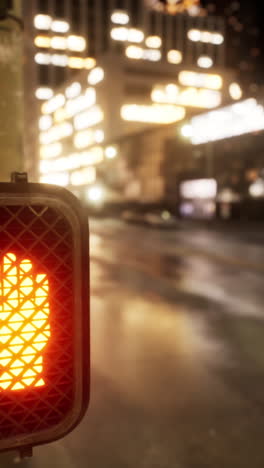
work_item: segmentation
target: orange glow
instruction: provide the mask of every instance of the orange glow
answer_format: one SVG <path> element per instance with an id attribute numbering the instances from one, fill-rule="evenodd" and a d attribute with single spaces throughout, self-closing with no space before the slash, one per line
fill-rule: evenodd
<path id="1" fill-rule="evenodd" d="M 49 284 L 47 276 L 43 274 L 32 274 L 33 265 L 30 260 L 25 259 L 19 263 L 14 253 L 7 253 L 3 258 L 0 268 L 0 293 L 2 299 L 0 305 L 0 392 L 6 390 L 20 390 L 29 387 L 38 387 L 46 385 L 43 376 L 43 350 L 49 341 L 50 335 L 49 315 L 50 311 L 49 304 Z"/>

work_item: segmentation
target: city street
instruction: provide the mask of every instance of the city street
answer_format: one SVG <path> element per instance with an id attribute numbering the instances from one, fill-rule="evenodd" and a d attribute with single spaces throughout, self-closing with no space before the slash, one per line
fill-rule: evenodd
<path id="1" fill-rule="evenodd" d="M 21 462 L 21 467 L 34 468 L 157 468 L 264 468 L 263 438 L 264 422 L 264 262 L 263 235 L 244 230 L 216 230 L 200 225 L 181 225 L 175 230 L 162 231 L 110 220 L 92 220 L 90 228 L 91 272 L 91 297 L 92 389 L 89 409 L 80 426 L 63 440 L 34 450 L 34 459 Z M 17 461 L 14 454 L 0 455 L 0 468 L 11 468 Z"/>

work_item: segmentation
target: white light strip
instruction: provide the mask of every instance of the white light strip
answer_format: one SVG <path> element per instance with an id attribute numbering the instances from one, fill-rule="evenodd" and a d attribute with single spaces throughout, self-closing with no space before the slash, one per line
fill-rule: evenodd
<path id="1" fill-rule="evenodd" d="M 141 43 L 144 39 L 145 36 L 143 31 L 136 28 L 118 27 L 113 27 L 110 34 L 112 39 L 118 41 L 125 42 L 125 41 L 137 43 Z"/>
<path id="2" fill-rule="evenodd" d="M 206 88 L 215 90 L 219 90 L 221 89 L 223 84 L 223 80 L 221 76 L 216 74 L 199 73 L 190 71 L 181 71 L 179 74 L 178 78 L 180 83 L 185 86 L 192 86 L 202 88 Z"/>
<path id="3" fill-rule="evenodd" d="M 91 127 L 98 124 L 99 123 L 104 119 L 104 114 L 100 106 L 97 105 L 87 111 L 84 112 L 78 115 L 74 118 L 74 125 L 75 129 L 80 130 Z"/>
<path id="4" fill-rule="evenodd" d="M 217 32 L 201 31 L 203 30 L 194 29 L 192 29 L 188 31 L 187 35 L 188 39 L 194 42 L 198 42 L 209 43 L 216 45 L 221 45 L 224 41 L 224 37 L 221 33 Z"/>
<path id="5" fill-rule="evenodd" d="M 177 122 L 185 117 L 185 109 L 181 107 L 178 107 L 170 105 L 148 105 L 128 104 L 122 106 L 121 111 L 121 116 L 124 120 L 128 121 L 137 122 L 154 123 L 161 124 L 167 124 Z"/>
<path id="6" fill-rule="evenodd" d="M 192 87 L 187 88 L 183 89 L 174 84 L 169 84 L 167 85 L 158 85 L 153 88 L 151 95 L 153 102 L 159 103 L 172 104 L 176 104 L 184 106 L 197 107 L 208 109 L 215 108 L 221 104 L 221 93 L 217 91 L 205 89 L 199 89 Z"/>
<path id="7" fill-rule="evenodd" d="M 255 132 L 264 129 L 264 107 L 257 102 L 253 97 L 235 104 L 198 116 L 191 118 L 191 140 L 193 144 L 200 144 L 232 137 L 252 132 Z"/>

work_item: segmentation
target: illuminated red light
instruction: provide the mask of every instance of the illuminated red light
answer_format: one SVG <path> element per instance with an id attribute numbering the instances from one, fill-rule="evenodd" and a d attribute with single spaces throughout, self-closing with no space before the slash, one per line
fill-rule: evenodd
<path id="1" fill-rule="evenodd" d="M 18 261 L 14 253 L 9 252 L 4 256 L 0 266 L 0 293 L 1 297 L 0 310 L 0 393 L 6 390 L 13 391 L 27 388 L 45 386 L 45 381 L 43 375 L 43 351 L 49 341 L 50 333 L 49 315 L 50 311 L 49 302 L 49 282 L 46 274 L 34 274 L 32 261 L 25 259 Z"/>

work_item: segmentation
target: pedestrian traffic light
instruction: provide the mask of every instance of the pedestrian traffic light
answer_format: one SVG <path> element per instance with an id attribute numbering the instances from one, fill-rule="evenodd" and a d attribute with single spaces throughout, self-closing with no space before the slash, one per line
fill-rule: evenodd
<path id="1" fill-rule="evenodd" d="M 0 183 L 0 451 L 25 448 L 53 441 L 65 435 L 76 426 L 84 414 L 89 399 L 89 263 L 87 223 L 80 203 L 72 194 L 63 188 L 40 184 L 28 183 L 25 177 L 17 177 L 13 183 Z"/>

